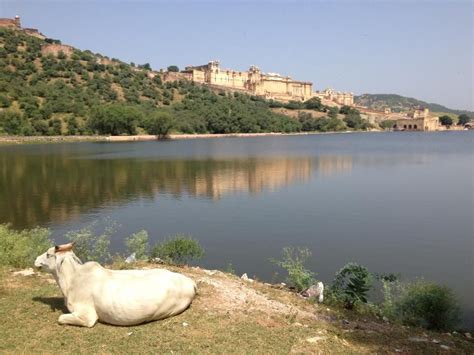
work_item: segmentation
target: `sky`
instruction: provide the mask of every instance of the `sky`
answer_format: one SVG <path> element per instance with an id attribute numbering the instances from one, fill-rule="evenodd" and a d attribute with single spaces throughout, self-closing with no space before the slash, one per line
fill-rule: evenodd
<path id="1" fill-rule="evenodd" d="M 402 0 L 394 1 L 382 0 L 282 1 L 216 1 L 184 0 L 154 1 L 138 0 L 134 1 L 90 0 L 84 1 L 0 0 L 0 17 L 21 16 L 22 26 L 37 28 L 46 35 L 83 50 L 88 49 L 110 57 L 139 64 L 149 63 L 155 69 L 165 68 L 170 65 L 184 66 L 205 64 L 210 60 L 220 60 L 222 67 L 246 71 L 250 65 L 257 65 L 265 72 L 275 72 L 301 80 L 313 82 L 313 90 L 321 90 L 327 87 L 356 94 L 371 93 L 394 93 L 444 105 L 451 108 L 474 110 L 473 76 L 473 55 L 474 39 L 473 0 Z"/>

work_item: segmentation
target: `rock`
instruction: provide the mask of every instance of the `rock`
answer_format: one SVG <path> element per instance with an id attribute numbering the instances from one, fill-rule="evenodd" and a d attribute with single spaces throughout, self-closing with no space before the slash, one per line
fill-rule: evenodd
<path id="1" fill-rule="evenodd" d="M 450 350 L 451 348 L 449 346 L 445 345 L 440 345 L 441 348 L 445 350 Z"/>
<path id="2" fill-rule="evenodd" d="M 389 319 L 387 317 L 383 316 L 382 320 L 387 323 L 389 322 Z"/>
<path id="3" fill-rule="evenodd" d="M 189 324 L 185 322 L 182 323 L 183 327 L 187 327 Z"/>
<path id="4" fill-rule="evenodd" d="M 322 282 L 319 282 L 315 285 L 313 285 L 307 289 L 301 292 L 302 297 L 313 298 L 318 298 L 318 303 L 322 303 L 324 299 L 324 286 Z"/>
<path id="5" fill-rule="evenodd" d="M 137 261 L 136 257 L 136 253 L 133 253 L 125 259 L 125 262 L 128 263 L 133 263 Z"/>
<path id="6" fill-rule="evenodd" d="M 217 270 L 203 270 L 206 274 L 212 276 L 217 273 Z"/>
<path id="7" fill-rule="evenodd" d="M 465 335 L 465 337 L 469 339 L 472 339 L 472 335 L 468 332 L 467 332 L 463 334 Z"/>
<path id="8" fill-rule="evenodd" d="M 244 273 L 241 277 L 242 280 L 245 281 L 249 282 L 253 282 L 255 281 L 249 278 L 248 277 L 247 273 Z"/>
<path id="9" fill-rule="evenodd" d="M 133 333 L 134 332 L 129 332 L 128 331 L 127 336 L 131 336 Z"/>
<path id="10" fill-rule="evenodd" d="M 403 351 L 401 349 L 395 348 L 394 351 L 398 353 L 401 353 Z"/>
<path id="11" fill-rule="evenodd" d="M 150 258 L 150 262 L 154 263 L 163 264 L 166 262 L 162 259 L 158 257 L 156 257 L 151 259 Z M 195 269 L 199 270 L 201 268 L 197 267 L 193 267 L 193 269 Z"/>
<path id="12" fill-rule="evenodd" d="M 440 341 L 436 339 L 432 339 L 432 343 L 439 344 L 440 342 Z"/>
<path id="13" fill-rule="evenodd" d="M 302 327 L 304 325 L 300 324 L 302 323 L 296 322 L 291 325 L 298 327 Z"/>
<path id="14" fill-rule="evenodd" d="M 424 337 L 412 337 L 408 339 L 409 341 L 416 342 L 428 342 L 428 338 Z"/>
<path id="15" fill-rule="evenodd" d="M 342 323 L 347 325 L 351 323 L 347 320 L 345 318 L 342 322 L 344 322 Z"/>
<path id="16" fill-rule="evenodd" d="M 31 268 L 27 268 L 29 269 L 26 269 L 14 272 L 13 273 L 14 276 L 30 276 L 35 275 L 35 271 Z"/>
<path id="17" fill-rule="evenodd" d="M 310 343 L 314 343 L 312 344 L 319 342 L 319 341 L 327 339 L 327 337 L 325 336 L 314 336 L 316 337 L 307 338 L 306 341 Z"/>

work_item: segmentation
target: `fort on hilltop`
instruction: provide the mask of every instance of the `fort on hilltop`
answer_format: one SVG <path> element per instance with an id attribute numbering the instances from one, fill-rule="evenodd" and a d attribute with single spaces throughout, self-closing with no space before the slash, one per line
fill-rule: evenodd
<path id="1" fill-rule="evenodd" d="M 312 83 L 303 81 L 294 80 L 288 76 L 283 76 L 276 73 L 263 73 L 258 67 L 253 65 L 246 71 L 239 71 L 231 69 L 224 69 L 220 67 L 219 61 L 210 61 L 208 64 L 196 66 L 188 66 L 180 74 L 187 79 L 197 83 L 226 88 L 237 91 L 243 91 L 252 95 L 261 96 L 269 99 L 282 100 L 299 100 L 304 101 L 312 97 Z"/>
<path id="2" fill-rule="evenodd" d="M 32 28 L 22 28 L 20 18 L 17 14 L 13 19 L 7 18 L 0 18 L 0 28 L 5 28 L 17 30 L 20 30 L 31 36 L 36 37 L 40 39 L 46 39 L 46 36 L 41 33 L 38 29 Z"/>
<path id="3" fill-rule="evenodd" d="M 231 69 L 222 69 L 219 61 L 213 60 L 204 65 L 188 66 L 180 73 L 170 72 L 164 72 L 164 81 L 172 81 L 183 79 L 218 88 L 227 89 L 231 91 L 241 91 L 249 94 L 271 99 L 282 101 L 291 101 L 289 100 L 304 101 L 316 97 L 337 105 L 354 105 L 354 94 L 345 92 L 338 92 L 331 89 L 327 89 L 321 92 L 313 92 L 313 83 L 308 81 L 300 81 L 292 79 L 290 76 L 283 76 L 277 73 L 263 73 L 258 66 L 253 65 L 246 71 L 239 71 Z"/>

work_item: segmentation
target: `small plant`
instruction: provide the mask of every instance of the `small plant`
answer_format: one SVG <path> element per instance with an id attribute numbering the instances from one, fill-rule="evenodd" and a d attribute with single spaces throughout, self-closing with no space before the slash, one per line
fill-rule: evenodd
<path id="1" fill-rule="evenodd" d="M 37 228 L 29 230 L 18 231 L 12 230 L 8 224 L 0 224 L 0 265 L 23 268 L 32 266 L 36 257 L 45 252 L 53 244 L 49 238 L 50 234 L 49 229 Z"/>
<path id="2" fill-rule="evenodd" d="M 233 264 L 229 262 L 226 267 L 224 271 L 227 273 L 234 275 L 236 274 L 236 270 L 234 269 Z"/>
<path id="3" fill-rule="evenodd" d="M 350 262 L 337 272 L 331 288 L 332 297 L 340 300 L 344 303 L 344 307 L 348 309 L 353 309 L 358 302 L 367 303 L 367 294 L 372 285 L 372 277 L 367 268 L 356 263 Z"/>
<path id="4" fill-rule="evenodd" d="M 460 307 L 452 291 L 448 287 L 422 281 L 417 281 L 406 286 L 406 289 L 401 298 L 396 304 L 395 310 L 399 318 L 406 324 L 424 327 L 428 329 L 445 330 L 453 329 L 460 322 Z"/>
<path id="5" fill-rule="evenodd" d="M 140 232 L 133 234 L 125 240 L 129 255 L 135 253 L 136 260 L 146 260 L 148 256 L 147 252 L 148 250 L 148 233 L 144 230 L 140 231 Z"/>
<path id="6" fill-rule="evenodd" d="M 178 264 L 184 264 L 189 262 L 192 260 L 196 260 L 201 259 L 204 254 L 204 250 L 197 240 L 187 236 L 181 235 L 177 235 L 154 246 L 151 252 L 151 257 L 154 258 L 158 257 L 167 262 Z"/>
<path id="7" fill-rule="evenodd" d="M 287 279 L 290 284 L 295 287 L 296 291 L 300 292 L 311 286 L 314 282 L 314 273 L 307 269 L 306 269 L 304 265 L 306 261 L 312 254 L 310 250 L 306 248 L 301 248 L 285 247 L 282 252 L 283 256 L 282 260 L 270 259 L 273 263 L 281 267 L 287 271 L 288 275 Z"/>
<path id="8" fill-rule="evenodd" d="M 75 242 L 74 252 L 83 262 L 90 261 L 96 261 L 107 262 L 111 260 L 111 256 L 109 250 L 111 235 L 116 231 L 116 224 L 111 222 L 107 222 L 103 232 L 99 235 L 94 233 L 94 228 L 97 222 L 95 222 L 90 225 L 80 230 L 68 232 L 65 236 L 67 240 Z"/>

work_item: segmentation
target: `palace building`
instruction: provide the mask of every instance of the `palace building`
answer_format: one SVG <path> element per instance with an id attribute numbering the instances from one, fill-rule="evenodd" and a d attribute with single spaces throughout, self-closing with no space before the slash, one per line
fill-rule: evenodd
<path id="1" fill-rule="evenodd" d="M 288 76 L 283 76 L 276 73 L 264 73 L 256 66 L 251 66 L 248 71 L 239 71 L 221 68 L 219 61 L 211 61 L 207 64 L 198 66 L 188 66 L 182 73 L 188 77 L 192 81 L 209 85 L 244 91 L 250 94 L 264 97 L 268 99 L 272 99 L 284 101 L 294 100 L 305 101 L 312 97 L 312 82 L 297 81 Z"/>

